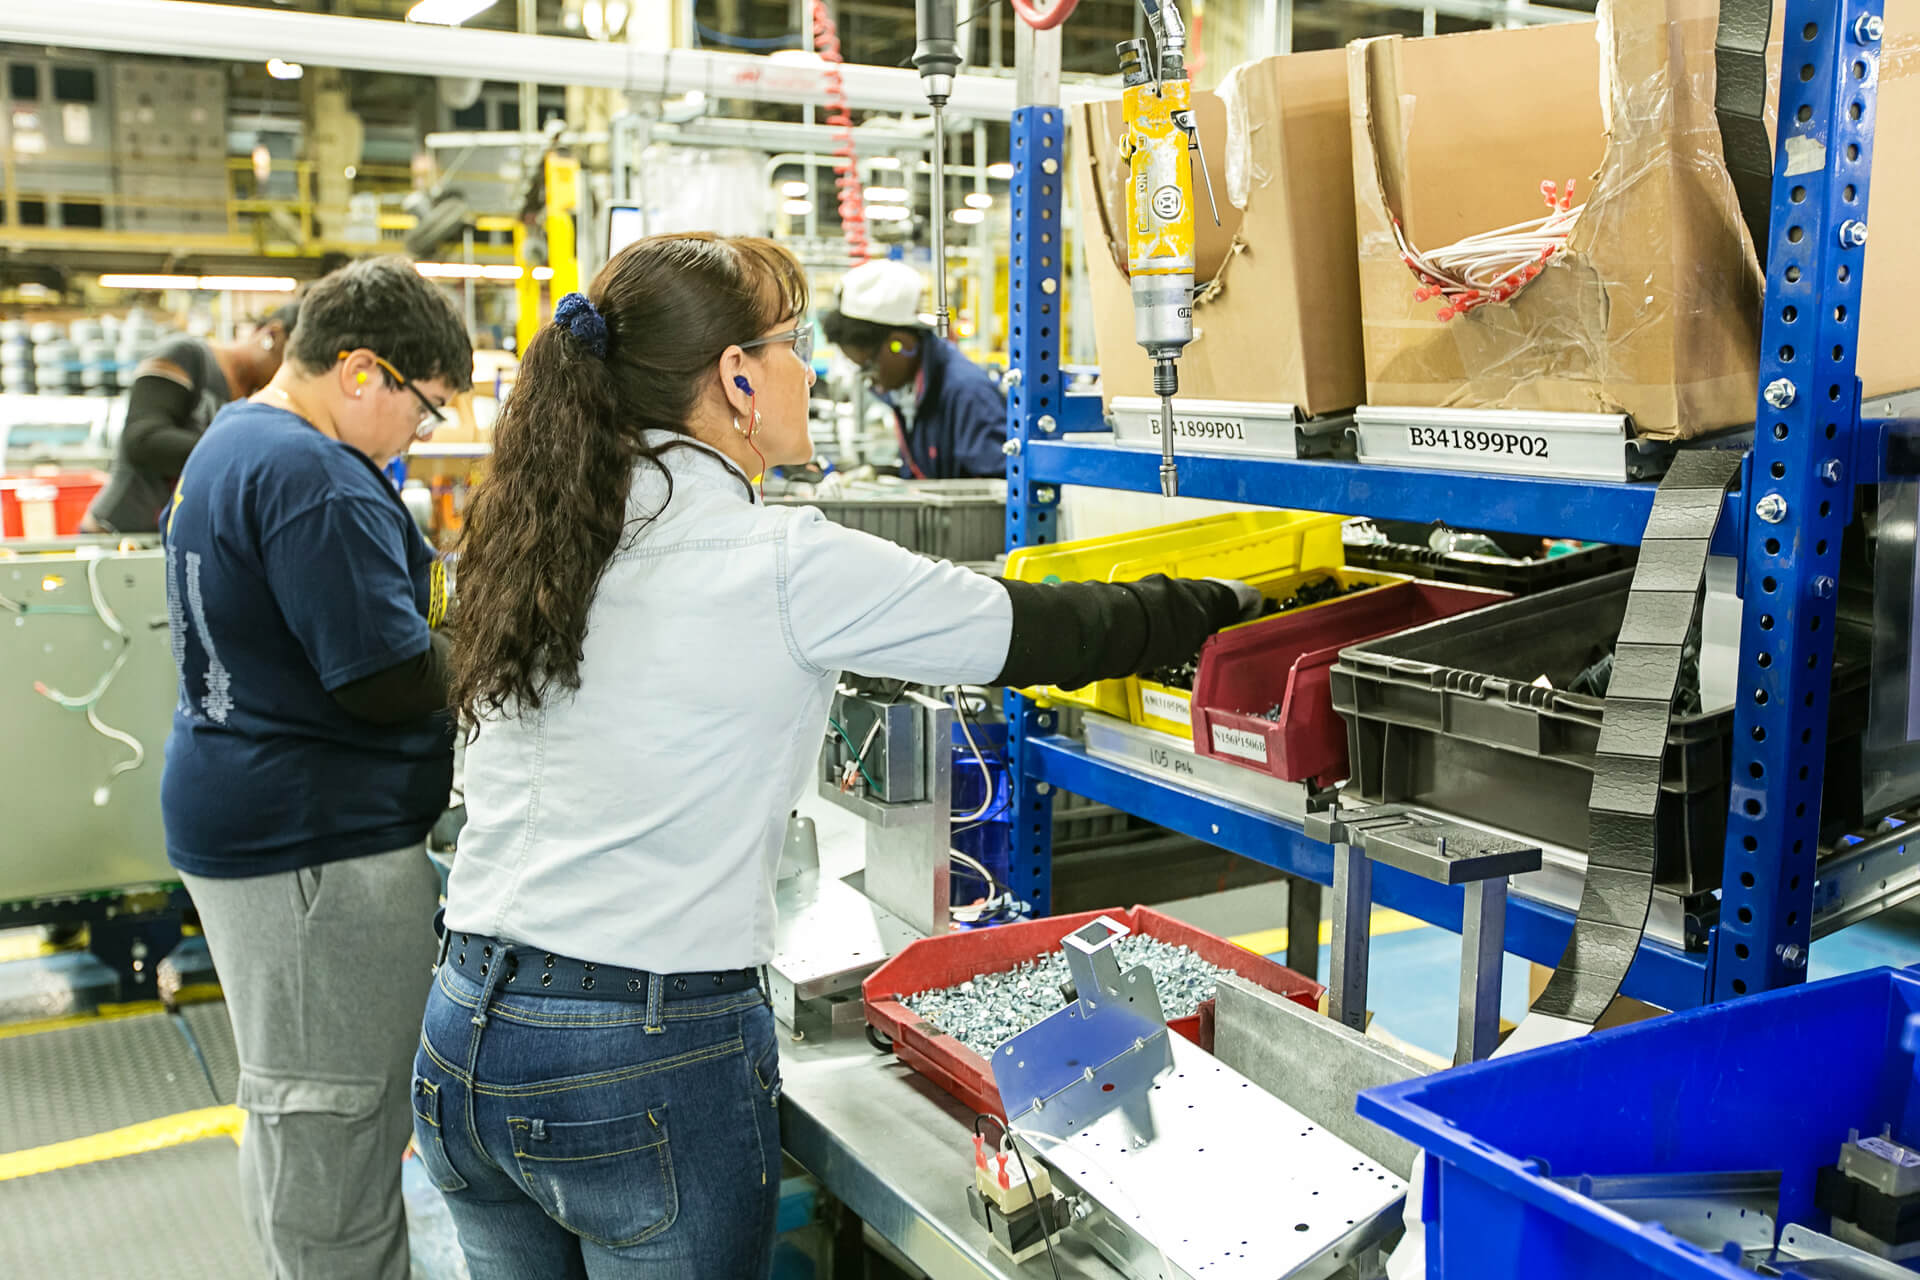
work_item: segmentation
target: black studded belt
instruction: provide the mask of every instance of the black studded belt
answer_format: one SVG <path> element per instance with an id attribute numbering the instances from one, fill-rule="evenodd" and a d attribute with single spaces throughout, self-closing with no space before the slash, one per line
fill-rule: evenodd
<path id="1" fill-rule="evenodd" d="M 590 999 L 647 1002 L 654 976 L 651 972 L 579 960 L 485 935 L 449 932 L 442 939 L 442 963 L 484 988 L 498 964 L 506 967 L 494 982 L 494 991 Z M 681 1000 L 729 994 L 759 988 L 760 981 L 757 969 L 659 974 L 662 1000 Z"/>

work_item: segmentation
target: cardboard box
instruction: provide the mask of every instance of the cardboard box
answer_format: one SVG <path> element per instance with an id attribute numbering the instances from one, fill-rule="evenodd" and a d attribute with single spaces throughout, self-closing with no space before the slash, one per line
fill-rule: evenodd
<path id="1" fill-rule="evenodd" d="M 1195 337 L 1180 362 L 1181 398 L 1292 402 L 1314 415 L 1344 410 L 1362 402 L 1364 388 L 1354 222 L 1347 200 L 1353 173 L 1344 56 L 1337 50 L 1268 58 L 1235 68 L 1217 92 L 1194 92 L 1193 99 L 1221 226 L 1215 227 L 1196 172 L 1196 274 Z M 1126 167 L 1118 152 L 1124 119 L 1118 99 L 1087 104 L 1076 113 L 1076 189 L 1087 243 L 1095 333 L 1105 398 L 1152 395 L 1151 363 L 1135 341 L 1124 232 Z"/>
<path id="2" fill-rule="evenodd" d="M 1763 281 L 1726 167 L 1714 110 L 1716 0 L 1612 0 L 1597 22 L 1409 40 L 1395 37 L 1357 42 L 1349 51 L 1360 269 L 1369 402 L 1378 404 L 1628 413 L 1646 437 L 1683 438 L 1754 421 Z M 1905 338 L 1903 304 L 1920 284 L 1920 235 L 1896 214 L 1920 194 L 1920 4 L 1890 4 L 1878 96 L 1873 207 L 1880 211 L 1866 260 L 1858 373 L 1869 396 L 1920 386 L 1920 348 Z M 1396 211 L 1413 245 L 1428 250 L 1541 215 L 1540 183 L 1576 178 L 1584 208 L 1565 252 L 1514 297 L 1441 322 L 1436 301 L 1420 302 L 1391 230 Z M 1781 9 L 1776 6 L 1770 101 L 1777 102 Z"/>
<path id="3" fill-rule="evenodd" d="M 1348 48 L 1368 400 L 1373 404 L 1630 413 L 1643 435 L 1675 439 L 1753 420 L 1762 281 L 1727 173 L 1713 107 L 1716 0 L 1614 0 L 1602 21 L 1414 39 L 1391 37 L 1357 42 Z M 1412 244 L 1425 251 L 1542 215 L 1541 182 L 1578 179 L 1575 203 L 1586 202 L 1564 252 L 1512 298 L 1443 322 L 1437 301 L 1419 301 L 1392 231 L 1396 215 Z"/>

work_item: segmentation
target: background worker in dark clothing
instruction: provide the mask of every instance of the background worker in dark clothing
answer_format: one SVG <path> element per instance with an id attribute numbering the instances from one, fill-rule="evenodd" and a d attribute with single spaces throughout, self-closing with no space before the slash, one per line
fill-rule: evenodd
<path id="1" fill-rule="evenodd" d="M 858 366 L 893 414 L 902 455 L 901 476 L 920 479 L 1004 476 L 1007 402 L 985 371 L 966 358 L 954 344 L 939 337 L 919 307 L 925 284 L 917 271 L 901 262 L 882 260 L 855 267 L 843 280 L 836 310 L 823 317 L 824 334 Z"/>
<path id="2" fill-rule="evenodd" d="M 109 482 L 91 504 L 83 528 L 92 533 L 155 533 L 187 458 L 220 409 L 230 401 L 248 397 L 267 385 L 279 369 L 298 310 L 291 304 L 274 311 L 247 339 L 218 346 L 186 336 L 165 342 L 137 366 L 129 394 L 127 418 L 116 446 Z"/>

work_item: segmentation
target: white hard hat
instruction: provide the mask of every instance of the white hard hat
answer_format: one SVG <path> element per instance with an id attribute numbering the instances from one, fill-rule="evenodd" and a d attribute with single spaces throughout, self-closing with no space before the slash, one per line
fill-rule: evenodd
<path id="1" fill-rule="evenodd" d="M 926 285 L 920 273 L 904 263 L 892 260 L 875 260 L 848 271 L 840 286 L 838 310 L 848 318 L 890 327 L 908 328 L 929 327 L 934 318 L 920 309 Z"/>

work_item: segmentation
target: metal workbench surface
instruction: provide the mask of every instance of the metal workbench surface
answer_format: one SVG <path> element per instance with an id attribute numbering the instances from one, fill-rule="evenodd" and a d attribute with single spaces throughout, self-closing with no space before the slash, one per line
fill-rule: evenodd
<path id="1" fill-rule="evenodd" d="M 1013 1265 L 970 1216 L 966 1201 L 973 1117 L 966 1108 L 890 1054 L 876 1052 L 857 1023 L 834 1030 L 815 1019 L 802 1036 L 780 1025 L 782 1077 L 781 1131 L 783 1147 L 834 1196 L 934 1280 L 1053 1280 L 1045 1255 Z M 798 809 L 816 822 L 821 873 L 843 876 L 864 865 L 864 825 L 849 812 L 809 794 Z M 1062 1238 L 1054 1248 L 1061 1280 L 1122 1280 L 1120 1274 L 1085 1242 Z"/>
<path id="2" fill-rule="evenodd" d="M 987 1234 L 970 1217 L 966 1202 L 972 1118 L 967 1109 L 892 1056 L 877 1053 L 856 1027 L 832 1038 L 823 1030 L 795 1040 L 783 1026 L 781 1130 L 783 1147 L 830 1192 L 934 1280 L 1052 1280 L 1044 1254 L 1016 1266 L 990 1244 Z M 1120 1273 L 1070 1232 L 1054 1246 L 1061 1280 L 1119 1280 Z"/>

